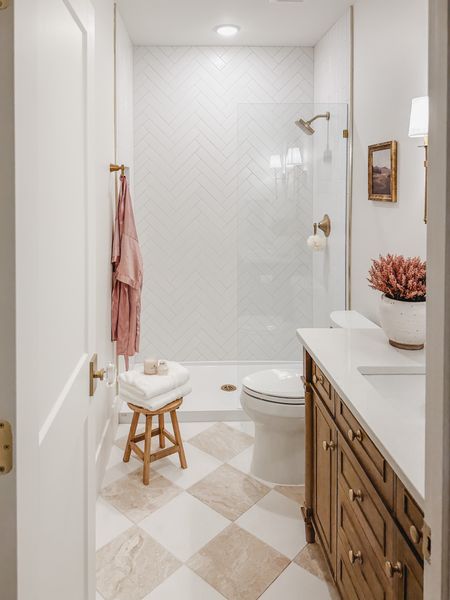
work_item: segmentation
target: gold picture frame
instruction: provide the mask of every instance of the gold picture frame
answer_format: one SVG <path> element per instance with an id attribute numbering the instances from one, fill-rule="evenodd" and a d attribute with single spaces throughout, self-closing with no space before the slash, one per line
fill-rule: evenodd
<path id="1" fill-rule="evenodd" d="M 371 200 L 387 202 L 397 202 L 397 141 L 391 141 L 369 146 L 368 159 L 368 199 Z"/>

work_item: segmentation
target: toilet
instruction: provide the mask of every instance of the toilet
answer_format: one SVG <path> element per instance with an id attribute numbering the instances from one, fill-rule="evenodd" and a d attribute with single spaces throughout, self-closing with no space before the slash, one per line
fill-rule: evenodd
<path id="1" fill-rule="evenodd" d="M 242 408 L 255 424 L 255 440 L 250 473 L 261 479 L 279 484 L 296 485 L 304 483 L 304 393 L 299 371 L 292 369 L 278 369 L 274 368 L 254 373 L 245 377 L 242 382 L 241 401 Z"/>
<path id="2" fill-rule="evenodd" d="M 251 473 L 256 477 L 273 483 L 287 485 L 304 485 L 305 468 L 304 445 L 304 390 L 300 370 L 292 369 L 273 368 L 254 373 L 243 378 L 240 400 L 242 408 L 255 425 L 255 440 L 251 465 Z M 348 329 L 359 329 L 376 328 L 376 325 L 355 311 L 335 311 L 330 315 L 332 326 Z"/>

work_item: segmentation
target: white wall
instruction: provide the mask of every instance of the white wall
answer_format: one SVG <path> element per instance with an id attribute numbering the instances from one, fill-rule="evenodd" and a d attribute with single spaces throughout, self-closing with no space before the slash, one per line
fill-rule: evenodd
<path id="1" fill-rule="evenodd" d="M 131 192 L 133 197 L 134 173 L 134 145 L 133 98 L 133 46 L 120 13 L 117 10 L 116 17 L 116 88 L 117 92 L 116 97 L 116 159 L 120 164 L 124 164 L 129 167 L 128 176 Z"/>
<path id="2" fill-rule="evenodd" d="M 109 164 L 114 158 L 114 9 L 113 0 L 95 0 L 95 46 L 96 110 L 95 132 L 96 148 L 95 168 L 96 184 L 96 257 L 96 296 L 96 345 L 99 369 L 114 359 L 114 349 L 111 341 L 110 312 L 111 266 L 111 243 L 112 221 L 115 198 L 114 178 L 109 172 Z M 115 415 L 114 388 L 108 388 L 100 382 L 95 393 L 96 440 L 97 448 L 96 457 L 97 483 L 100 484 L 109 454 L 116 423 Z"/>
<path id="3" fill-rule="evenodd" d="M 366 280 L 370 259 L 389 252 L 426 257 L 426 227 L 423 222 L 424 182 L 423 149 L 416 148 L 421 141 L 408 138 L 410 104 L 413 97 L 427 95 L 427 0 L 357 0 L 354 7 L 354 139 L 352 239 L 352 272 L 351 277 L 352 307 L 378 322 L 378 293 L 368 288 Z M 390 140 L 398 140 L 398 202 L 394 204 L 369 201 L 367 197 L 367 163 L 368 145 Z"/>
<path id="4" fill-rule="evenodd" d="M 342 135 L 343 130 L 348 128 L 347 114 L 350 101 L 351 55 L 351 14 L 348 10 L 323 37 L 314 48 L 314 98 L 316 112 L 330 111 L 330 120 L 328 124 L 322 121 L 318 122 L 314 136 L 314 220 L 318 221 L 327 213 L 331 219 L 332 229 L 324 252 L 315 252 L 313 256 L 313 266 L 314 326 L 326 326 L 330 324 L 329 316 L 332 311 L 344 309 L 346 304 L 346 258 L 347 152 L 348 142 Z M 324 150 L 328 147 L 328 159 L 324 161 Z"/>
<path id="5" fill-rule="evenodd" d="M 287 125 L 299 144 L 303 134 L 293 125 L 297 111 L 291 107 L 273 119 L 269 111 L 261 118 L 249 116 L 245 132 L 237 130 L 238 103 L 313 103 L 313 52 L 311 48 L 275 47 L 136 47 L 135 52 L 135 200 L 137 223 L 145 267 L 141 338 L 141 353 L 180 360 L 235 360 L 243 339 L 238 339 L 238 312 L 241 317 L 240 328 L 249 350 L 244 359 L 264 359 L 278 347 L 278 359 L 298 358 L 298 347 L 293 334 L 295 327 L 312 325 L 305 309 L 302 321 L 289 325 L 298 308 L 311 306 L 309 263 L 311 258 L 300 235 L 311 227 L 310 202 L 305 205 L 301 197 L 277 204 L 273 188 L 273 172 L 269 169 L 270 155 L 281 152 L 272 125 L 280 117 L 283 129 Z M 252 236 L 253 246 L 244 248 L 258 276 L 254 286 L 243 287 L 242 266 L 238 262 L 238 237 L 240 229 L 239 198 L 243 199 L 243 190 L 262 210 L 254 211 L 252 224 L 244 223 L 245 230 Z M 288 331 L 289 339 L 271 345 L 269 331 Z M 303 211 L 303 218 L 291 218 L 295 203 L 297 211 Z M 296 226 L 296 244 L 292 245 L 291 229 Z M 303 261 L 305 266 L 296 268 L 296 261 Z"/>

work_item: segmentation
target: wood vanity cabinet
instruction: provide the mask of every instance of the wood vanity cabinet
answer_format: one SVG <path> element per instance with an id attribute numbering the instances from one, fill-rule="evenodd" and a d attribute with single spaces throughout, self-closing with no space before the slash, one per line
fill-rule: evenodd
<path id="1" fill-rule="evenodd" d="M 349 409 L 342 401 L 322 371 L 305 351 L 304 364 L 306 440 L 306 461 L 305 504 L 302 508 L 308 542 L 318 541 L 323 548 L 331 572 L 343 600 L 423 600 L 423 558 L 421 536 L 424 515 L 403 484 Z"/>
<path id="2" fill-rule="evenodd" d="M 334 573 L 334 559 L 336 551 L 336 500 L 337 488 L 336 484 L 337 462 L 337 430 L 332 420 L 327 414 L 316 397 L 314 404 L 314 504 L 315 524 L 318 530 L 325 550 L 329 558 L 330 564 Z"/>

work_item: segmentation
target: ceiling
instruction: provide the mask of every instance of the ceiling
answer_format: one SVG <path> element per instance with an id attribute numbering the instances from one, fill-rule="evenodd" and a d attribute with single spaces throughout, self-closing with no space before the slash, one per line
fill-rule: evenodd
<path id="1" fill-rule="evenodd" d="M 119 9 L 134 45 L 270 45 L 313 46 L 322 36 L 341 16 L 354 0 L 310 0 L 274 2 L 270 0 L 118 0 Z M 213 30 L 215 26 L 229 23 L 238 25 L 242 28 L 238 35 L 232 38 L 223 38 Z"/>

